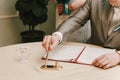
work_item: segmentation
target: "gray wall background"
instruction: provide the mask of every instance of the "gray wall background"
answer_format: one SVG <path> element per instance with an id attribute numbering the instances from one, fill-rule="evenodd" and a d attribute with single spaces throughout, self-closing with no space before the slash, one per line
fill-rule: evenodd
<path id="1" fill-rule="evenodd" d="M 13 15 L 16 15 L 16 11 L 14 5 L 16 1 L 17 0 L 0 0 L 0 47 L 2 46 L 6 46 L 8 45 L 20 43 L 21 39 L 20 34 L 21 31 L 27 30 L 27 27 L 23 25 L 21 21 L 17 15 L 17 17 Z M 36 29 L 45 31 L 47 35 L 48 34 L 51 34 L 55 29 L 55 6 L 52 2 L 52 0 L 49 1 L 48 10 L 49 10 L 48 13 L 48 18 L 47 22 L 37 26 Z"/>

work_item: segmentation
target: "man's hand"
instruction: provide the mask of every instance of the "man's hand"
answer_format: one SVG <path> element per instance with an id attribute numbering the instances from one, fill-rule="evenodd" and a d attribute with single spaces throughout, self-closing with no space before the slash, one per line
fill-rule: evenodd
<path id="1" fill-rule="evenodd" d="M 64 5 L 60 3 L 57 4 L 58 12 L 59 15 L 63 14 L 64 10 Z"/>
<path id="2" fill-rule="evenodd" d="M 57 35 L 49 35 L 45 36 L 43 40 L 42 45 L 48 53 L 50 51 L 52 50 L 53 50 L 53 48 L 57 46 L 59 44 L 60 36 L 56 34 Z"/>
<path id="3" fill-rule="evenodd" d="M 94 60 L 93 63 L 94 66 L 99 67 L 104 69 L 108 69 L 109 68 L 117 65 L 120 61 L 120 55 L 117 53 L 113 53 L 109 54 L 106 54 L 99 57 Z"/>

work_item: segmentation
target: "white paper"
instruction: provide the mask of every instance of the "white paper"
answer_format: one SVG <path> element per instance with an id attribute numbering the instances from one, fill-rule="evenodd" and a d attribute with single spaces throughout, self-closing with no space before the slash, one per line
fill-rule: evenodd
<path id="1" fill-rule="evenodd" d="M 77 57 L 83 49 L 85 47 L 83 46 L 78 46 L 64 45 L 59 45 L 51 52 L 49 52 L 48 59 L 59 60 L 61 60 L 68 61 Z"/>
<path id="2" fill-rule="evenodd" d="M 48 57 L 48 59 L 56 60 L 67 61 L 76 60 L 76 59 L 79 55 L 79 58 L 78 58 L 76 63 L 79 63 L 92 64 L 93 61 L 98 57 L 102 55 L 107 54 L 113 53 L 116 51 L 114 49 L 100 48 L 91 47 L 79 46 L 65 45 L 60 45 L 56 47 L 53 51 L 49 52 Z M 44 59 L 45 57 L 47 55 L 44 55 Z"/>
<path id="3" fill-rule="evenodd" d="M 81 55 L 77 61 L 82 63 L 91 64 L 92 64 L 93 61 L 98 57 L 102 55 L 107 54 L 114 53 L 116 51 L 112 49 L 100 48 L 86 47 L 84 51 L 83 51 Z"/>

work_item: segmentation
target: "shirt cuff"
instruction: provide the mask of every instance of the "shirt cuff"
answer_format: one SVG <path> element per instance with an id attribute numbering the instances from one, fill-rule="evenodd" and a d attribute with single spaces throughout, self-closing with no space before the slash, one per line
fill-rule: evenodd
<path id="1" fill-rule="evenodd" d="M 51 35 L 59 35 L 60 37 L 60 43 L 62 41 L 63 37 L 62 33 L 60 32 L 55 32 Z"/>

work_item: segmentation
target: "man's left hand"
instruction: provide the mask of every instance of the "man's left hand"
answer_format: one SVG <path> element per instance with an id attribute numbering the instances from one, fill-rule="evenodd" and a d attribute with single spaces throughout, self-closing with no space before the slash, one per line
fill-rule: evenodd
<path id="1" fill-rule="evenodd" d="M 104 68 L 102 69 L 107 69 L 111 67 L 116 66 L 120 61 L 120 53 L 119 55 L 116 51 L 116 53 L 112 53 L 103 55 L 95 59 L 92 64 L 97 67 Z"/>

